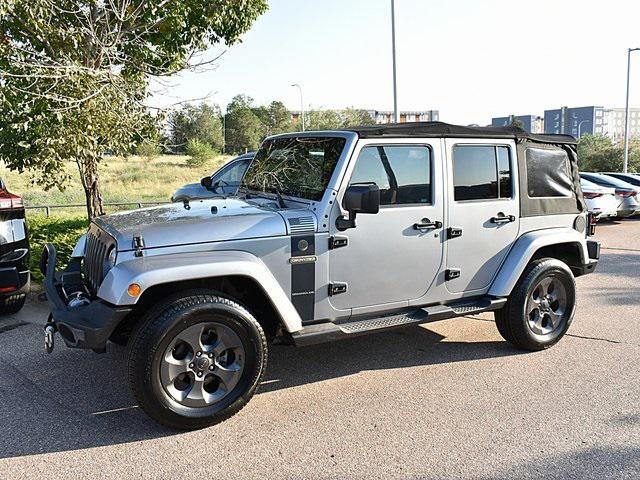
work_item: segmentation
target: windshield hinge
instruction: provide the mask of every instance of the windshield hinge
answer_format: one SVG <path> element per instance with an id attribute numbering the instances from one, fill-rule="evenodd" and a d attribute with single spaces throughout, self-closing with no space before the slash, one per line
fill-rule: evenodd
<path id="1" fill-rule="evenodd" d="M 348 245 L 348 237 L 340 236 L 331 236 L 329 239 L 329 248 L 330 250 L 339 248 L 344 247 Z"/>
<path id="2" fill-rule="evenodd" d="M 134 234 L 133 239 L 133 247 L 135 251 L 134 254 L 137 258 L 143 256 L 143 249 L 145 248 L 144 239 L 141 233 L 137 233 L 139 234 Z"/>

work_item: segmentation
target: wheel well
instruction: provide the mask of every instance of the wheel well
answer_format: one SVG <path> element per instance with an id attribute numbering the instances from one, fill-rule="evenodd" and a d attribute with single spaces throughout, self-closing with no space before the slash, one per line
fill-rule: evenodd
<path id="1" fill-rule="evenodd" d="M 581 247 L 579 243 L 572 242 L 572 243 L 553 244 L 543 247 L 536 251 L 531 260 L 535 260 L 541 258 L 554 258 L 562 261 L 570 267 L 575 276 L 577 276 L 581 273 L 583 260 L 582 257 Z"/>
<path id="2" fill-rule="evenodd" d="M 261 285 L 251 278 L 244 276 L 224 276 L 169 283 L 152 286 L 144 292 L 131 313 L 117 326 L 110 338 L 114 343 L 125 345 L 135 326 L 149 308 L 168 296 L 184 290 L 205 289 L 213 291 L 240 303 L 253 314 L 264 330 L 268 338 L 274 338 L 279 332 L 282 325 L 282 320 Z"/>

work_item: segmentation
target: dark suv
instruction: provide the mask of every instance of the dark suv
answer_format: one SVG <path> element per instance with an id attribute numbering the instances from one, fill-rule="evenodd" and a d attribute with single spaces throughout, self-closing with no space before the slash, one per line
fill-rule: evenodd
<path id="1" fill-rule="evenodd" d="M 22 198 L 9 192 L 1 179 L 0 182 L 0 314 L 17 313 L 24 305 L 30 284 L 29 259 L 29 247 L 27 227 L 25 216 L 25 210 Z"/>

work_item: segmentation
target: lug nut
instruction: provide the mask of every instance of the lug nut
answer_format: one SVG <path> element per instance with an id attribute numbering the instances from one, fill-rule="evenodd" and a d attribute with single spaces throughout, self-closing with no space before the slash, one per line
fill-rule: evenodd
<path id="1" fill-rule="evenodd" d="M 197 376 L 200 377 L 202 377 L 203 373 L 202 372 L 198 372 Z"/>
<path id="2" fill-rule="evenodd" d="M 194 364 L 192 363 L 190 363 L 189 366 L 189 368 L 194 368 Z"/>
<path id="3" fill-rule="evenodd" d="M 213 366 L 215 365 L 211 365 L 209 368 L 209 370 L 213 371 L 215 367 Z"/>
<path id="4" fill-rule="evenodd" d="M 202 352 L 198 351 L 196 354 L 197 357 L 200 357 L 202 354 Z"/>
<path id="5" fill-rule="evenodd" d="M 213 358 L 213 353 L 208 353 L 208 357 L 211 358 Z"/>

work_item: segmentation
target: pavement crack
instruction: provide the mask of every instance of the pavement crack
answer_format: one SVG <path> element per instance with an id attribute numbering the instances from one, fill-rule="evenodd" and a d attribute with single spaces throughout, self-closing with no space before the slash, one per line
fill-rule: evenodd
<path id="1" fill-rule="evenodd" d="M 584 336 L 580 335 L 567 333 L 566 336 L 576 338 L 587 340 L 599 341 L 609 343 L 621 345 L 629 345 L 633 346 L 640 347 L 640 344 L 636 344 L 634 343 L 615 340 L 597 337 Z"/>

